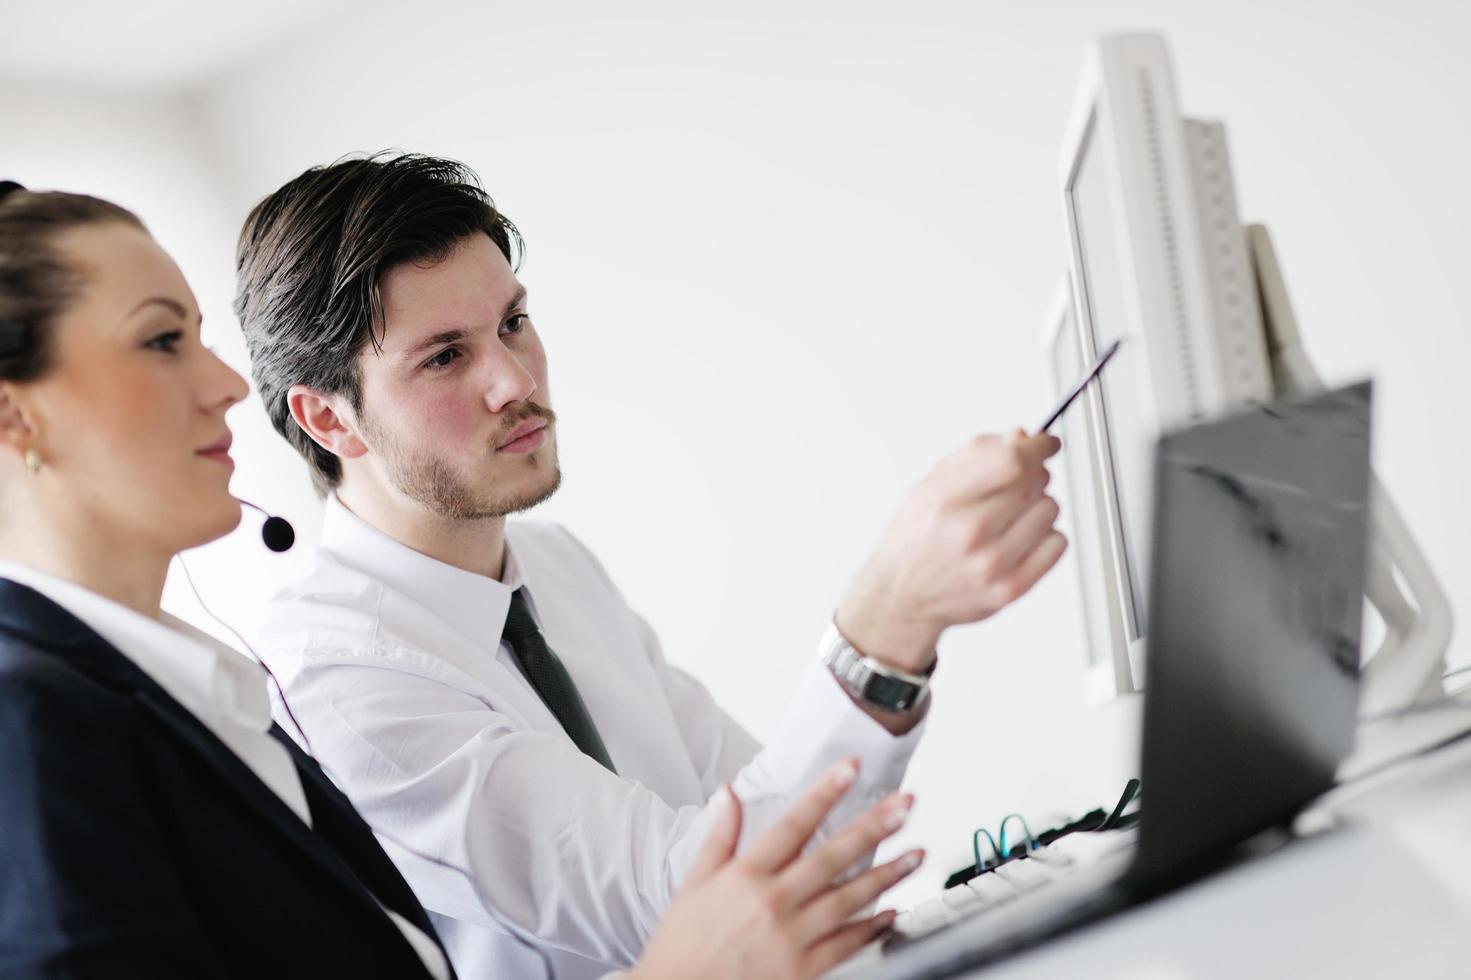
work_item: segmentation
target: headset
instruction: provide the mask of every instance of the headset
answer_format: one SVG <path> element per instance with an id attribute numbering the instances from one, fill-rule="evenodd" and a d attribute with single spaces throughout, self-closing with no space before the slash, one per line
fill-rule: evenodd
<path id="1" fill-rule="evenodd" d="M 184 573 L 186 581 L 198 604 L 214 621 L 227 630 L 240 642 L 251 658 L 264 669 L 277 693 L 278 699 L 300 738 L 300 743 L 307 753 L 315 757 L 305 730 L 294 714 L 286 698 L 283 687 L 271 669 L 243 636 L 231 625 L 213 612 L 204 601 L 182 556 L 178 555 L 179 564 Z M 258 505 L 236 497 L 237 502 L 258 512 L 266 517 L 261 529 L 261 539 L 266 548 L 275 553 L 283 553 L 294 545 L 296 537 L 293 526 L 284 518 L 270 513 Z"/>

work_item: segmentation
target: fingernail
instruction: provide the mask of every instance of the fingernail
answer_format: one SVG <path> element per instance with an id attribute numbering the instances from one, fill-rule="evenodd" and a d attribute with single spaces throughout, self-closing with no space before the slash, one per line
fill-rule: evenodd
<path id="1" fill-rule="evenodd" d="M 832 787 L 839 789 L 846 789 L 856 780 L 857 772 L 857 764 L 852 760 L 846 760 L 831 768 L 829 777 Z"/>
<path id="2" fill-rule="evenodd" d="M 925 854 L 920 848 L 905 854 L 899 860 L 899 869 L 904 873 L 909 873 L 916 869 L 921 863 Z"/>
<path id="3" fill-rule="evenodd" d="M 890 804 L 889 810 L 885 817 L 885 828 L 891 831 L 899 829 L 906 821 L 913 803 L 913 796 L 906 795 L 896 798 L 895 802 Z"/>

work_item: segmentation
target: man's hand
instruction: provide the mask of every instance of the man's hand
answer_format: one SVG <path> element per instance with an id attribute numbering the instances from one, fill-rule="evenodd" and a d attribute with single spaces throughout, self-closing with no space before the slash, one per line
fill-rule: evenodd
<path id="1" fill-rule="evenodd" d="M 1064 536 L 1052 528 L 1060 509 L 1046 491 L 1050 476 L 1043 463 L 1060 449 L 1060 440 L 1048 435 L 1028 436 L 1020 430 L 1006 437 L 980 436 L 948 455 L 910 493 L 838 607 L 836 627 L 859 652 L 909 673 L 923 673 L 931 666 L 938 637 L 946 627 L 985 619 L 1025 593 L 1058 561 L 1067 546 Z"/>
<path id="2" fill-rule="evenodd" d="M 741 823 L 739 803 L 727 788 L 726 808 L 628 980 L 671 980 L 695 977 L 704 980 L 807 980 L 831 969 L 886 930 L 896 917 L 891 910 L 869 916 L 862 912 L 878 895 L 916 869 L 923 855 L 917 850 L 844 880 L 843 873 L 901 827 L 914 798 L 896 794 L 881 801 L 822 844 L 805 849 L 829 812 L 856 780 L 856 761 L 838 763 L 738 858 L 735 854 Z"/>

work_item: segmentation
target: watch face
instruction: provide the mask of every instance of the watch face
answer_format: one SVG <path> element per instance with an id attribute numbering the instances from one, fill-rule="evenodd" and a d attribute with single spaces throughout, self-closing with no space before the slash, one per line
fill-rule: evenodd
<path id="1" fill-rule="evenodd" d="M 864 689 L 863 698 L 873 703 L 894 710 L 906 710 L 911 706 L 915 691 L 914 685 L 878 674 L 874 674 L 869 677 Z"/>

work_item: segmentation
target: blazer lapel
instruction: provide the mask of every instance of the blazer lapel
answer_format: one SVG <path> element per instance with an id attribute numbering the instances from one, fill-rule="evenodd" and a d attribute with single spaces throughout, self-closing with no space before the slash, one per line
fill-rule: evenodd
<path id="1" fill-rule="evenodd" d="M 153 690 L 137 689 L 134 696 L 157 717 L 176 737 L 216 771 L 247 807 L 271 825 L 311 860 L 338 879 L 356 896 L 376 908 L 377 904 L 336 852 L 324 844 L 302 820 L 229 749 L 186 709 L 155 684 Z"/>
<path id="2" fill-rule="evenodd" d="M 383 910 L 370 892 L 338 854 L 321 839 L 223 743 L 202 722 L 167 693 L 138 666 L 65 609 L 34 590 L 11 581 L 0 578 L 0 630 L 23 636 L 34 646 L 52 653 L 109 688 L 130 694 L 145 707 L 188 749 L 215 771 L 246 807 L 270 825 L 306 858 L 336 878 L 359 901 L 386 920 Z M 431 928 L 427 933 L 438 940 Z"/>
<path id="3" fill-rule="evenodd" d="M 273 725 L 270 734 L 285 746 L 295 762 L 313 818 L 315 832 L 349 863 L 350 870 L 377 899 L 437 941 L 437 934 L 417 898 L 378 842 L 371 829 L 347 798 L 327 776 L 318 763 L 277 725 Z"/>

